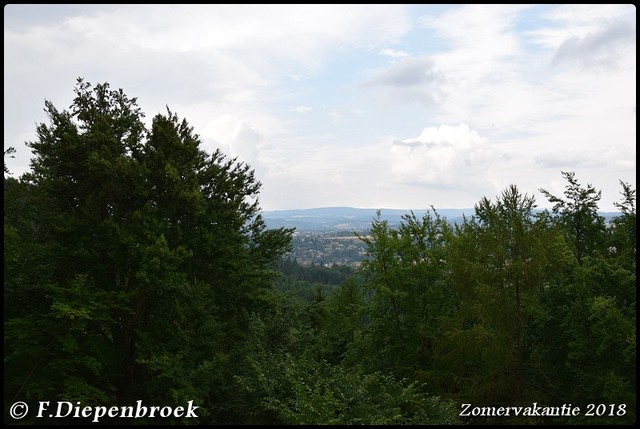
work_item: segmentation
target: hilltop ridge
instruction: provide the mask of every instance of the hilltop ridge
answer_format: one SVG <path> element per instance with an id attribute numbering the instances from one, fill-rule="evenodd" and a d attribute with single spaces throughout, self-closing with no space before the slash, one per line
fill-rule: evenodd
<path id="1" fill-rule="evenodd" d="M 381 216 L 393 226 L 399 225 L 403 216 L 411 212 L 411 209 L 365 208 L 358 208 L 342 206 L 336 207 L 323 207 L 303 209 L 275 210 L 263 212 L 263 216 L 269 228 L 288 227 L 294 227 L 300 231 L 336 231 L 345 230 L 349 231 L 369 229 L 372 221 L 376 216 L 377 211 L 380 210 Z M 453 222 L 462 220 L 463 215 L 470 216 L 474 211 L 473 207 L 464 209 L 435 209 L 439 214 Z M 422 216 L 431 209 L 426 208 L 422 209 L 414 209 L 413 212 L 418 216 Z"/>
<path id="2" fill-rule="evenodd" d="M 381 217 L 389 222 L 390 226 L 394 227 L 399 225 L 403 216 L 413 211 L 417 216 L 421 217 L 427 212 L 433 212 L 430 208 L 417 209 L 359 208 L 345 206 L 323 207 L 301 209 L 273 210 L 261 212 L 269 228 L 292 227 L 299 231 L 360 231 L 369 229 L 372 221 L 376 216 L 376 212 L 380 209 Z M 475 213 L 475 208 L 435 208 L 437 213 L 452 223 L 462 222 L 464 216 L 470 217 Z M 613 217 L 617 216 L 620 212 L 599 212 L 607 221 Z"/>

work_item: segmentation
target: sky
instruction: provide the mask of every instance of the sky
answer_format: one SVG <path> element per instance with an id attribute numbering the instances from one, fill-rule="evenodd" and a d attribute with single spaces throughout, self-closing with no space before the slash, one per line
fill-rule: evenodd
<path id="1" fill-rule="evenodd" d="M 9 5 L 4 6 L 4 148 L 16 147 L 15 158 L 4 160 L 15 178 L 28 170 L 32 155 L 25 142 L 36 140 L 36 125 L 49 122 L 43 109 L 47 99 L 60 110 L 70 109 L 77 78 L 123 90 L 130 97 L 136 97 L 147 122 L 167 108 L 187 120 L 201 138 L 203 151 L 220 150 L 251 166 L 262 185 L 258 199 L 263 210 L 343 206 L 367 208 L 471 208 L 485 196 L 494 202 L 511 183 L 536 200 L 539 209 L 552 206 L 538 189 L 563 197 L 566 184 L 562 171 L 572 171 L 583 186 L 591 185 L 602 192 L 600 211 L 617 211 L 613 203 L 622 201 L 620 180 L 636 187 L 636 10 L 632 4 L 577 5 L 448 5 L 273 5 L 99 5 Z"/>

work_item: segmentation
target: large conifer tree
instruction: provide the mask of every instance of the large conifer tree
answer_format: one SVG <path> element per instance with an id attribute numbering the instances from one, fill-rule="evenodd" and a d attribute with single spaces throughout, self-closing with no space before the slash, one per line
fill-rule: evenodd
<path id="1" fill-rule="evenodd" d="M 248 338 L 247 324 L 252 313 L 260 312 L 265 302 L 263 291 L 269 287 L 274 261 L 290 248 L 290 229 L 268 230 L 260 214 L 258 195 L 260 185 L 250 167 L 217 151 L 211 154 L 202 151 L 200 138 L 186 122 L 170 111 L 156 115 L 147 131 L 137 100 L 110 88 L 108 83 L 94 85 L 79 78 L 70 111 L 59 111 L 48 100 L 45 104 L 50 123 L 37 126 L 37 140 L 29 143 L 34 153 L 31 172 L 16 180 L 5 181 L 5 311 L 5 400 L 51 400 L 80 401 L 88 405 L 130 405 L 140 399 L 150 404 L 180 406 L 191 400 L 200 405 L 204 423 L 231 420 L 225 403 Z"/>

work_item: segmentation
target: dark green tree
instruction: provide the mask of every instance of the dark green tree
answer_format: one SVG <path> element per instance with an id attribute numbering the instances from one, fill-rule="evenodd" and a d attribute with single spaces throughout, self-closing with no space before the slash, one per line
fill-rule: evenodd
<path id="1" fill-rule="evenodd" d="M 353 364 L 359 360 L 358 352 L 365 327 L 365 317 L 367 309 L 363 284 L 355 277 L 350 277 L 324 301 L 324 318 L 320 328 L 318 341 L 319 355 L 330 363 L 335 364 Z"/>
<path id="2" fill-rule="evenodd" d="M 607 250 L 609 254 L 623 259 L 633 264 L 629 266 L 635 273 L 636 249 L 636 191 L 627 183 L 620 180 L 622 200 L 619 202 L 614 202 L 615 207 L 620 210 L 621 215 L 614 218 L 611 222 L 612 240 L 610 246 Z"/>
<path id="3" fill-rule="evenodd" d="M 453 296 L 447 289 L 447 282 L 449 257 L 448 253 L 452 232 L 451 225 L 434 210 L 434 214 L 427 212 L 421 219 L 412 212 L 404 216 L 398 230 L 390 228 L 387 221 L 382 219 L 380 215 L 373 221 L 370 235 L 362 238 L 367 247 L 367 260 L 363 262 L 362 269 L 369 298 L 368 321 L 359 354 L 369 364 L 371 369 L 389 371 L 399 377 L 426 377 L 431 368 L 433 340 L 438 331 L 438 317 L 445 313 L 452 303 Z"/>
<path id="4" fill-rule="evenodd" d="M 456 237 L 453 243 L 451 269 L 451 285 L 459 297 L 457 309 L 443 317 L 442 333 L 436 344 L 437 363 L 451 372 L 456 385 L 454 390 L 460 398 L 472 403 L 493 404 L 520 404 L 539 399 L 542 395 L 538 387 L 541 374 L 532 374 L 530 362 L 538 343 L 529 330 L 534 320 L 540 293 L 546 288 L 553 287 L 556 276 L 567 270 L 570 259 L 563 239 L 544 218 L 539 218 L 534 215 L 535 201 L 533 197 L 521 194 L 513 184 L 503 191 L 494 203 L 485 197 L 475 206 L 475 215 L 458 226 Z"/>
<path id="5" fill-rule="evenodd" d="M 237 377 L 243 389 L 253 394 L 263 415 L 269 414 L 271 420 L 265 423 L 278 424 L 347 424 L 351 425 L 376 424 L 442 425 L 459 423 L 458 412 L 454 403 L 430 394 L 422 384 L 405 379 L 398 379 L 391 375 L 380 372 L 366 373 L 361 368 L 330 364 L 323 360 L 317 360 L 306 354 L 297 357 L 287 353 L 270 355 L 266 361 L 250 361 L 250 366 L 254 373 L 251 377 Z"/>
<path id="6" fill-rule="evenodd" d="M 565 188 L 565 199 L 553 195 L 545 189 L 539 190 L 553 205 L 552 211 L 567 235 L 568 242 L 573 246 L 577 260 L 581 262 L 584 257 L 601 248 L 605 235 L 606 226 L 603 217 L 598 214 L 598 204 L 601 198 L 601 191 L 597 191 L 590 183 L 584 188 L 576 178 L 574 172 L 561 172 L 568 183 Z"/>
<path id="7" fill-rule="evenodd" d="M 5 182 L 5 288 L 5 308 L 15 308 L 5 315 L 5 369 L 12 373 L 5 381 L 5 399 L 81 401 L 93 405 L 130 405 L 136 401 L 177 406 L 192 400 L 201 405 L 201 422 L 228 422 L 236 418 L 224 403 L 235 391 L 233 375 L 242 370 L 240 358 L 250 346 L 249 324 L 253 313 L 264 311 L 277 259 L 290 248 L 291 229 L 268 230 L 261 215 L 258 200 L 260 185 L 250 167 L 217 151 L 209 155 L 200 149 L 201 141 L 187 122 L 168 110 L 166 115 L 157 115 L 147 131 L 137 100 L 110 88 L 108 83 L 93 86 L 79 78 L 71 111 L 60 111 L 45 101 L 50 123 L 37 126 L 38 141 L 28 143 L 34 153 L 30 172 L 17 181 Z M 30 200 L 37 202 L 32 209 L 21 211 Z M 30 272 L 27 264 L 36 264 Z"/>
<path id="8" fill-rule="evenodd" d="M 614 204 L 621 210 L 621 215 L 613 219 L 607 230 L 603 231 L 600 218 L 596 213 L 595 199 L 588 203 L 587 195 L 596 196 L 595 191 L 577 190 L 570 195 L 582 195 L 585 199 L 582 204 L 571 204 L 572 211 L 556 212 L 552 222 L 560 227 L 560 231 L 573 245 L 573 254 L 581 255 L 568 274 L 553 287 L 543 289 L 535 330 L 539 333 L 540 343 L 536 368 L 550 381 L 544 385 L 550 397 L 581 404 L 596 403 L 616 404 L 626 408 L 623 415 L 582 416 L 573 422 L 580 423 L 621 424 L 635 421 L 636 303 L 635 242 L 635 190 L 623 183 L 622 202 Z M 581 242 L 577 247 L 584 250 L 576 254 L 577 232 L 582 230 Z M 582 206 L 582 211 L 574 209 Z"/>

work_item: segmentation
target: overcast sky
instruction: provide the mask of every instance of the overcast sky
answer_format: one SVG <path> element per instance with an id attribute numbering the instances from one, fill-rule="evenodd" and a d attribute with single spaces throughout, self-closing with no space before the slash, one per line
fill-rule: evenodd
<path id="1" fill-rule="evenodd" d="M 411 209 L 472 207 L 485 195 L 493 200 L 510 184 L 535 197 L 539 207 L 551 206 L 537 190 L 542 187 L 561 197 L 566 183 L 560 171 L 574 171 L 579 182 L 603 191 L 599 209 L 610 212 L 621 198 L 619 179 L 636 187 L 636 8 L 630 5 L 109 5 L 9 5 L 4 7 L 4 146 L 17 148 L 15 158 L 6 161 L 15 177 L 29 169 L 30 152 L 23 142 L 35 140 L 36 124 L 48 121 L 43 111 L 45 98 L 62 111 L 71 105 L 76 78 L 82 77 L 93 84 L 106 82 L 137 100 L 148 120 L 168 107 L 193 126 L 207 152 L 217 148 L 250 164 L 263 186 L 259 198 L 264 210 L 334 206 Z"/>

